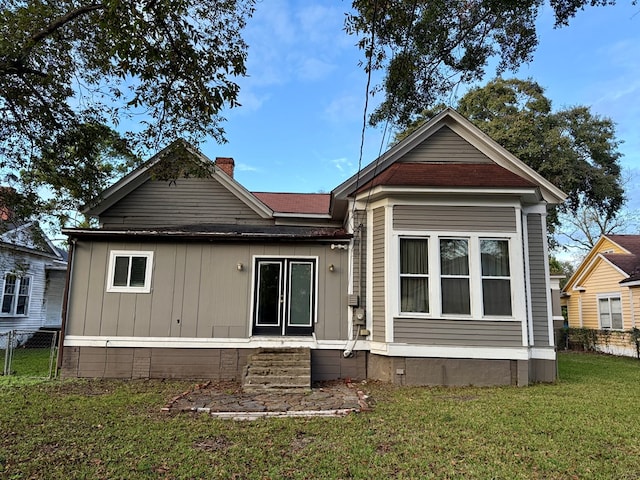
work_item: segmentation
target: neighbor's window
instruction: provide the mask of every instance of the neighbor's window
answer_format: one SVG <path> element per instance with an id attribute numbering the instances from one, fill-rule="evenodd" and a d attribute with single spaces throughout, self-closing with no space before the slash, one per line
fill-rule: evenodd
<path id="1" fill-rule="evenodd" d="M 134 293 L 149 293 L 151 288 L 151 272 L 152 268 L 153 252 L 137 251 L 111 251 L 110 256 L 109 273 L 107 288 L 107 292 Z"/>
<path id="2" fill-rule="evenodd" d="M 480 239 L 482 286 L 484 315 L 510 316 L 512 314 L 511 297 L 511 286 L 509 260 L 509 247 L 508 240 Z"/>
<path id="3" fill-rule="evenodd" d="M 445 314 L 470 314 L 470 286 L 469 263 L 469 245 L 467 239 L 440 239 L 440 264 L 442 313 Z"/>
<path id="4" fill-rule="evenodd" d="M 7 315 L 28 315 L 28 309 L 31 286 L 31 277 L 27 276 L 19 277 L 14 274 L 5 274 L 4 282 L 1 313 Z"/>
<path id="5" fill-rule="evenodd" d="M 600 324 L 600 328 L 606 329 L 623 330 L 623 324 L 621 304 L 621 298 L 618 296 L 611 296 L 609 297 L 602 297 L 598 298 L 599 312 Z"/>
<path id="6" fill-rule="evenodd" d="M 422 313 L 429 313 L 429 280 L 428 257 L 428 239 L 400 238 L 400 304 L 401 312 Z"/>

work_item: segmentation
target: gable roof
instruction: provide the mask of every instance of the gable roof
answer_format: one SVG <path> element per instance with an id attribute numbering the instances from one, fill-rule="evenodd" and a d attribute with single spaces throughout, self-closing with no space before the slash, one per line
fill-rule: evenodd
<path id="1" fill-rule="evenodd" d="M 169 158 L 178 149 L 183 149 L 221 184 L 234 195 L 263 218 L 270 218 L 273 213 L 271 209 L 231 177 L 221 168 L 183 139 L 178 139 L 152 157 L 137 168 L 103 191 L 100 196 L 84 209 L 83 213 L 93 216 L 98 216 L 121 200 L 127 195 L 151 178 L 151 170 L 162 161 Z"/>
<path id="2" fill-rule="evenodd" d="M 625 235 L 614 234 L 610 235 L 603 235 L 585 257 L 574 273 L 569 279 L 563 290 L 568 293 L 571 289 L 578 288 L 584 280 L 594 269 L 600 261 L 604 261 L 611 265 L 624 277 L 620 283 L 623 284 L 640 281 L 640 235 Z M 612 243 L 616 245 L 622 252 L 611 252 L 606 246 Z"/>
<path id="3" fill-rule="evenodd" d="M 5 225 L 7 228 L 0 236 L 0 247 L 8 248 L 12 250 L 33 254 L 50 258 L 57 261 L 66 262 L 66 260 L 61 252 L 53 243 L 35 221 L 30 221 L 20 225 L 9 223 Z"/>
<path id="4" fill-rule="evenodd" d="M 274 215 L 279 213 L 286 214 L 328 215 L 329 211 L 331 195 L 327 194 L 281 193 L 259 192 L 252 192 L 253 195 L 275 212 Z"/>
<path id="5" fill-rule="evenodd" d="M 541 197 L 550 204 L 557 204 L 563 202 L 566 196 L 561 190 L 514 156 L 461 115 L 451 108 L 446 108 L 406 138 L 395 145 L 373 162 L 335 188 L 332 192 L 337 200 L 344 200 L 358 191 L 362 185 L 366 185 L 382 172 L 386 171 L 389 167 L 428 139 L 442 128 L 446 126 L 489 158 L 497 165 L 522 178 L 539 189 Z M 465 170 L 469 169 L 469 164 L 465 164 Z M 449 162 L 448 167 L 454 165 Z"/>

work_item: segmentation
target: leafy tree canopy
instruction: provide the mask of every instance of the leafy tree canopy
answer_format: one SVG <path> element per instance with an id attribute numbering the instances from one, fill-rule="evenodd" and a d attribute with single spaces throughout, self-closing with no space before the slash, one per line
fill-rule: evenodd
<path id="1" fill-rule="evenodd" d="M 559 211 L 574 214 L 585 207 L 602 218 L 614 218 L 625 202 L 618 146 L 620 142 L 616 137 L 614 123 L 609 119 L 593 114 L 588 107 L 580 106 L 554 111 L 542 87 L 532 80 L 505 79 L 497 78 L 485 86 L 472 89 L 461 98 L 456 108 L 462 114 L 497 142 L 565 192 L 569 197 Z M 423 112 L 397 139 L 402 139 L 435 114 L 440 108 Z M 552 231 L 559 223 L 558 212 L 554 210 L 550 212 L 549 224 Z"/>
<path id="2" fill-rule="evenodd" d="M 220 113 L 222 107 L 236 107 L 239 88 L 234 79 L 245 74 L 246 46 L 240 34 L 253 9 L 253 0 L 5 0 L 0 7 L 0 167 L 4 173 L 12 172 L 26 190 L 47 186 L 57 195 L 63 192 L 70 197 L 85 199 L 101 188 L 114 167 L 104 166 L 105 158 L 132 161 L 132 145 L 154 148 L 181 135 L 193 140 L 208 135 L 223 142 Z M 123 140 L 106 125 L 122 126 L 128 133 Z"/>
<path id="3" fill-rule="evenodd" d="M 535 23 L 545 2 L 541 0 L 354 0 L 354 13 L 346 17 L 346 32 L 359 37 L 358 44 L 369 61 L 365 65 L 366 69 L 385 71 L 384 83 L 377 87 L 386 98 L 370 118 L 372 125 L 388 119 L 392 124 L 406 125 L 425 108 L 450 95 L 458 84 L 483 80 L 490 59 L 497 58 L 497 74 L 516 69 L 522 64 L 531 61 L 538 42 Z M 551 0 L 550 4 L 555 14 L 555 27 L 567 25 L 576 12 L 588 6 L 614 5 L 616 0 Z"/>

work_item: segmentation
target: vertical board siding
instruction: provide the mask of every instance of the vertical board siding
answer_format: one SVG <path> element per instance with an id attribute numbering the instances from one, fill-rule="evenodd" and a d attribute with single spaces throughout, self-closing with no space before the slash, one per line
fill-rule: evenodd
<path id="1" fill-rule="evenodd" d="M 348 336 L 347 323 L 348 255 L 346 251 L 338 249 L 331 250 L 328 244 L 315 245 L 275 244 L 271 245 L 190 243 L 152 243 L 94 242 L 78 241 L 74 254 L 74 277 L 71 282 L 69 312 L 67 326 L 67 335 L 202 338 L 246 338 L 250 336 L 253 269 L 253 255 L 260 255 L 317 257 L 317 321 L 315 325 L 316 338 L 323 340 L 346 340 Z M 150 293 L 122 293 L 106 292 L 107 268 L 110 250 L 137 250 L 154 252 Z M 238 271 L 237 263 L 243 263 L 243 271 Z M 332 273 L 327 266 L 332 264 L 335 268 Z"/>
<path id="2" fill-rule="evenodd" d="M 181 178 L 173 182 L 149 180 L 100 215 L 100 220 L 105 228 L 130 227 L 138 227 L 155 228 L 161 226 L 173 226 L 193 224 L 220 223 L 232 224 L 245 223 L 260 223 L 261 219 L 257 213 L 222 185 L 214 178 Z"/>
<path id="3" fill-rule="evenodd" d="M 393 228 L 399 230 L 451 231 L 473 232 L 478 231 L 516 232 L 516 216 L 515 208 L 509 207 L 461 206 L 415 205 L 395 205 L 393 216 Z"/>
<path id="4" fill-rule="evenodd" d="M 529 276 L 531 291 L 531 305 L 534 340 L 534 345 L 539 346 L 548 346 L 553 345 L 553 341 L 549 337 L 549 316 L 547 300 L 547 289 L 545 259 L 544 236 L 546 233 L 543 228 L 542 223 L 543 219 L 540 214 L 529 214 L 527 218 L 529 257 Z"/>
<path id="5" fill-rule="evenodd" d="M 385 327 L 385 265 L 384 261 L 385 257 L 385 207 L 380 207 L 373 210 L 372 239 L 372 340 L 379 342 L 384 342 L 386 338 Z"/>
<path id="6" fill-rule="evenodd" d="M 522 323 L 518 321 L 455 320 L 394 318 L 394 342 L 399 343 L 426 345 L 453 345 L 472 346 L 513 347 L 522 345 Z"/>
<path id="7" fill-rule="evenodd" d="M 455 163 L 493 163 L 489 158 L 472 145 L 457 134 L 447 126 L 444 126 L 405 155 L 400 161 L 405 162 L 418 162 L 425 163 L 429 162 L 438 163 L 448 162 Z"/>

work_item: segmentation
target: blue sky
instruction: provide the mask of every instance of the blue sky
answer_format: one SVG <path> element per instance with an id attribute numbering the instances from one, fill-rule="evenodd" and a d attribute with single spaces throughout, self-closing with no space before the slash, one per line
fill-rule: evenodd
<path id="1" fill-rule="evenodd" d="M 357 63 L 363 57 L 354 44 L 356 40 L 343 32 L 344 13 L 351 6 L 349 1 L 268 0 L 258 3 L 255 15 L 249 22 L 245 35 L 249 45 L 248 78 L 241 79 L 240 107 L 226 113 L 227 144 L 219 145 L 212 141 L 202 144 L 202 151 L 212 159 L 218 156 L 234 157 L 236 164 L 236 178 L 251 191 L 327 192 L 354 173 L 358 165 L 366 82 L 366 75 Z M 620 0 L 618 6 L 590 8 L 578 14 L 569 27 L 554 29 L 551 9 L 546 6 L 539 20 L 539 45 L 532 63 L 513 75 L 522 78 L 531 77 L 544 87 L 555 108 L 583 105 L 591 107 L 593 113 L 612 118 L 616 125 L 625 169 L 640 172 L 640 48 L 640 6 L 631 6 L 631 1 Z M 369 163 L 388 146 L 382 142 L 382 130 L 366 128 L 363 165 Z M 640 208 L 639 189 L 629 186 L 629 208 Z M 640 187 L 640 179 L 637 174 L 631 183 Z"/>

